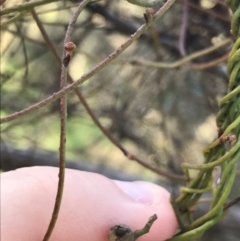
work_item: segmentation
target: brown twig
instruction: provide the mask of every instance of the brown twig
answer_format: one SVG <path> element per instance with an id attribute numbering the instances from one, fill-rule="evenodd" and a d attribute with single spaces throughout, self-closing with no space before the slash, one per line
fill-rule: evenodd
<path id="1" fill-rule="evenodd" d="M 116 138 L 110 134 L 108 130 L 104 127 L 96 116 L 91 109 L 86 100 L 79 89 L 74 89 L 75 92 L 88 114 L 96 125 L 107 138 L 118 148 L 119 148 L 128 159 L 136 161 L 136 162 L 154 172 L 165 177 L 178 180 L 185 180 L 184 176 L 175 174 L 171 172 L 162 170 L 156 167 L 154 167 L 150 164 L 140 159 L 126 150 Z M 32 10 L 32 15 L 45 41 L 55 57 L 57 61 L 61 64 L 61 59 L 58 54 L 54 46 L 44 28 L 38 16 L 34 10 Z M 71 84 L 72 83 L 74 82 L 68 72 L 68 80 Z"/>
<path id="2" fill-rule="evenodd" d="M 198 58 L 208 54 L 219 49 L 224 46 L 228 45 L 233 41 L 229 38 L 225 40 L 224 40 L 220 43 L 206 48 L 202 50 L 195 52 L 186 56 L 181 59 L 174 62 L 166 63 L 168 62 L 157 62 L 146 60 L 141 59 L 129 60 L 124 60 L 124 63 L 129 63 L 129 64 L 155 68 L 168 69 L 176 68 L 182 66 L 182 65 L 190 62 L 190 61 Z M 120 61 L 116 61 L 115 64 L 121 63 Z M 216 61 L 222 62 L 223 60 L 221 59 Z M 211 67 L 214 65 L 216 65 L 216 63 L 213 63 Z M 224 56 L 224 61 L 225 60 L 226 56 Z"/>
<path id="3" fill-rule="evenodd" d="M 57 193 L 54 208 L 52 215 L 48 228 L 42 241 L 48 241 L 51 236 L 52 232 L 54 229 L 58 216 L 60 210 L 63 193 L 64 186 L 65 172 L 65 168 L 66 136 L 66 132 L 67 110 L 67 95 L 63 95 L 60 100 L 60 113 L 61 117 L 60 136 L 59 159 L 59 179 Z M 64 45 L 62 61 L 61 74 L 60 89 L 63 89 L 65 87 L 67 78 L 67 67 L 64 61 L 65 57 L 66 59 L 66 54 L 70 55 L 69 51 L 73 50 L 75 45 L 71 42 L 69 42 L 73 27 L 79 15 L 83 9 L 91 0 L 85 0 L 80 3 L 72 17 L 69 23 L 66 33 L 64 41 Z"/>
<path id="4" fill-rule="evenodd" d="M 237 203 L 240 202 L 240 196 L 236 198 L 231 201 L 225 205 L 224 210 L 227 210 L 228 209 Z"/>
<path id="5" fill-rule="evenodd" d="M 182 56 L 186 56 L 185 42 L 186 40 L 186 34 L 188 26 L 189 9 L 189 3 L 188 5 L 189 0 L 184 0 L 183 5 L 184 5 L 183 8 L 183 12 L 182 23 L 180 33 L 179 46 L 179 50 Z"/>
<path id="6" fill-rule="evenodd" d="M 22 49 L 24 58 L 25 72 L 23 77 L 25 81 L 24 85 L 25 85 L 27 81 L 26 80 L 28 76 L 29 68 L 29 64 L 27 50 L 24 36 L 23 35 L 21 25 L 20 27 L 18 23 L 15 23 L 15 24 L 17 31 L 17 35 L 21 36 L 20 37 L 20 41 L 22 42 Z"/>
<path id="7" fill-rule="evenodd" d="M 206 63 L 197 64 L 195 63 L 191 63 L 191 66 L 195 69 L 201 70 L 210 68 L 215 66 L 227 60 L 229 55 L 229 53 L 226 53 L 226 54 L 222 56 L 219 58 L 213 60 Z"/>

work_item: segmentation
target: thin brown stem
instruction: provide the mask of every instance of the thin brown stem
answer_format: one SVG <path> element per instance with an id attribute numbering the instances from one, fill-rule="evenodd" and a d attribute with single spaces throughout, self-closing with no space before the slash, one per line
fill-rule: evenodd
<path id="1" fill-rule="evenodd" d="M 220 49 L 220 48 L 230 44 L 233 41 L 229 38 L 225 40 L 224 40 L 220 43 L 206 48 L 202 50 L 198 51 L 195 52 L 186 56 L 181 59 L 171 63 L 163 62 L 157 62 L 140 59 L 130 60 L 124 60 L 124 63 L 129 63 L 129 64 L 142 66 L 149 67 L 164 69 L 170 69 L 179 67 L 185 64 L 190 62 L 190 61 L 198 58 L 208 54 L 212 52 Z M 121 63 L 120 61 L 116 61 L 115 64 Z M 219 60 L 220 62 L 223 60 Z M 226 58 L 226 56 L 223 57 Z M 213 65 L 214 67 L 214 62 Z"/>
<path id="2" fill-rule="evenodd" d="M 136 161 L 136 162 L 154 172 L 165 177 L 178 180 L 185 180 L 184 176 L 175 174 L 171 172 L 162 170 L 156 167 L 154 167 L 150 164 L 140 159 L 126 150 L 121 144 L 114 136 L 110 134 L 108 130 L 104 127 L 96 116 L 91 109 L 89 105 L 84 97 L 81 92 L 77 87 L 74 91 L 87 112 L 92 119 L 95 124 L 108 139 L 118 148 L 119 148 L 128 159 Z M 37 14 L 36 14 L 34 10 L 33 9 L 32 14 L 32 15 L 35 21 L 38 26 L 41 33 L 45 41 L 55 57 L 57 61 L 61 64 L 61 59 L 58 54 L 54 46 L 44 28 Z M 72 83 L 74 82 L 68 72 L 68 80 L 71 84 Z"/>
<path id="3" fill-rule="evenodd" d="M 199 64 L 193 63 L 191 63 L 191 66 L 195 69 L 201 70 L 211 68 L 225 61 L 227 61 L 228 57 L 229 57 L 229 53 L 226 53 L 226 54 L 218 58 L 208 62 Z"/>
<path id="4" fill-rule="evenodd" d="M 32 16 L 36 23 L 45 41 L 55 57 L 59 64 L 61 65 L 61 59 L 56 50 L 53 44 L 43 26 L 41 21 L 36 13 L 37 12 L 33 9 L 31 12 Z"/>
<path id="5" fill-rule="evenodd" d="M 240 202 L 240 196 L 236 198 L 231 201 L 225 205 L 224 210 L 227 210 L 228 209 L 239 202 Z"/>
<path id="6" fill-rule="evenodd" d="M 189 9 L 188 1 L 190 0 L 184 0 L 183 5 L 184 5 L 183 8 L 183 12 L 182 23 L 180 33 L 179 46 L 179 50 L 182 56 L 186 56 L 186 51 L 185 46 L 186 36 L 188 25 Z"/>
<path id="7" fill-rule="evenodd" d="M 64 187 L 65 171 L 65 164 L 66 142 L 66 133 L 67 111 L 67 95 L 63 95 L 60 100 L 60 114 L 61 118 L 60 129 L 60 136 L 59 159 L 59 179 L 57 193 L 54 207 L 51 220 L 50 221 L 48 228 L 45 235 L 42 241 L 46 241 L 50 239 L 53 230 L 57 221 L 61 205 Z M 62 89 L 65 87 L 67 78 L 67 69 L 64 65 L 64 61 L 66 54 L 66 45 L 69 41 L 72 31 L 74 25 L 79 15 L 88 2 L 92 1 L 90 0 L 83 0 L 85 1 L 81 2 L 73 15 L 71 20 L 69 23 L 68 28 L 65 35 L 63 53 L 61 70 L 61 74 L 60 89 Z"/>

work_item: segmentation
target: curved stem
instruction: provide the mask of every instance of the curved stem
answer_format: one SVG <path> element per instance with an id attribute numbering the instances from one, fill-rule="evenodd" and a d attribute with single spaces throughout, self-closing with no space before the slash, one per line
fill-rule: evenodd
<path id="1" fill-rule="evenodd" d="M 61 117 L 60 136 L 59 159 L 59 179 L 57 193 L 54 207 L 51 220 L 50 221 L 48 228 L 45 235 L 43 239 L 43 241 L 48 241 L 51 236 L 53 230 L 57 221 L 61 205 L 64 187 L 65 171 L 65 164 L 66 142 L 66 132 L 67 110 L 67 95 L 63 95 L 60 100 L 60 113 Z M 65 49 L 66 45 L 69 41 L 72 30 L 75 23 L 79 15 L 83 9 L 91 0 L 83 0 L 85 1 L 81 2 L 73 15 L 71 20 L 69 23 L 68 28 L 65 35 L 63 53 L 62 61 L 61 74 L 60 89 L 63 89 L 65 87 L 67 78 L 67 69 L 64 65 L 64 60 L 66 55 L 66 51 Z"/>

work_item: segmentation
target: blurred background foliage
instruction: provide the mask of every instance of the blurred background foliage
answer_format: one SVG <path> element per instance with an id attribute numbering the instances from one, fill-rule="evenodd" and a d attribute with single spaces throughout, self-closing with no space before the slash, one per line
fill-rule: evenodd
<path id="1" fill-rule="evenodd" d="M 131 61 L 140 59 L 170 63 L 182 58 L 179 47 L 183 38 L 185 56 L 208 47 L 229 37 L 230 21 L 229 11 L 224 4 L 211 1 L 188 1 L 188 10 L 180 0 L 164 17 L 112 64 L 81 86 L 82 92 L 94 112 L 107 129 L 130 151 L 145 160 L 156 163 L 164 168 L 172 168 L 179 173 L 179 164 L 183 161 L 202 161 L 201 149 L 217 135 L 214 117 L 218 107 L 217 101 L 227 92 L 226 62 L 203 70 L 197 70 L 190 62 L 174 69 L 159 69 L 131 64 Z M 2 33 L 2 90 L 1 109 L 3 115 L 23 109 L 59 90 L 60 68 L 43 39 L 35 22 L 30 14 L 25 14 L 23 18 L 7 26 Z M 120 45 L 144 22 L 143 16 L 144 8 L 138 7 L 123 1 L 102 1 L 90 4 L 80 16 L 71 39 L 78 46 L 70 66 L 70 74 L 75 80 L 88 71 Z M 67 147 L 69 156 L 103 162 L 118 168 L 138 173 L 144 172 L 144 168 L 140 171 L 139 166 L 129 162 L 101 133 L 88 116 L 74 93 L 69 95 Z M 58 102 L 33 114 L 2 126 L 2 141 L 21 147 L 57 151 L 59 132 Z M 61 1 L 36 8 L 37 12 L 47 32 L 61 56 L 62 46 L 66 27 L 76 5 L 73 1 Z M 193 64 L 207 63 L 226 54 L 230 50 L 230 45 L 194 60 Z M 187 26 L 182 31 L 185 14 L 187 16 Z M 6 7 L 13 5 L 14 1 L 6 1 Z"/>
<path id="2" fill-rule="evenodd" d="M 180 166 L 182 162 L 202 162 L 202 148 L 212 141 L 217 134 L 215 115 L 218 110 L 218 102 L 227 91 L 228 77 L 226 71 L 227 56 L 231 48 L 230 20 L 232 15 L 223 0 L 178 0 L 169 11 L 136 42 L 116 60 L 80 87 L 81 91 L 95 114 L 108 131 L 119 140 L 122 145 L 141 159 L 166 171 L 182 174 Z M 1 28 L 1 115 L 4 116 L 23 109 L 49 96 L 59 90 L 60 74 L 60 67 L 43 38 L 30 12 L 26 11 L 24 15 L 13 22 Z M 75 81 L 106 57 L 119 46 L 144 23 L 143 13 L 146 9 L 131 4 L 123 0 L 103 0 L 88 4 L 77 21 L 71 39 L 77 46 L 68 71 Z M 67 158 L 101 167 L 106 166 L 139 178 L 157 181 L 162 178 L 133 161 L 129 161 L 102 133 L 93 122 L 72 91 L 68 98 Z M 46 151 L 57 154 L 59 146 L 59 100 L 34 113 L 1 126 L 1 140 L 2 152 L 8 150 L 14 167 L 18 167 L 14 150 L 30 150 L 29 163 L 23 165 L 31 165 L 31 154 Z M 34 8 L 55 47 L 61 57 L 64 36 L 66 28 L 76 6 L 79 0 L 59 1 Z M 149 61 L 171 63 L 183 59 L 196 52 L 219 44 L 228 39 L 229 43 L 215 49 L 215 51 L 200 56 L 174 68 L 155 68 L 139 64 L 140 61 Z M 15 1 L 2 1 L 2 7 L 7 8 L 24 1 Z M 15 16 L 15 12 L 0 17 L 2 22 L 7 21 Z M 236 183 L 232 198 L 240 194 L 239 187 Z"/>

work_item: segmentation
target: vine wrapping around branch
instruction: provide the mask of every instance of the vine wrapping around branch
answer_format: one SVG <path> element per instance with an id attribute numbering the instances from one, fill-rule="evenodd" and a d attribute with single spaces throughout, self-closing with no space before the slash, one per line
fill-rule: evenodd
<path id="1" fill-rule="evenodd" d="M 187 173 L 189 169 L 197 169 L 199 172 L 196 177 L 192 180 L 186 188 L 182 188 L 180 196 L 175 201 L 180 218 L 187 215 L 189 217 L 188 211 L 196 205 L 203 192 L 207 191 L 209 186 L 214 183 L 213 171 L 216 166 L 221 169 L 220 183 L 214 189 L 214 184 L 212 188 L 213 197 L 211 203 L 209 211 L 201 217 L 194 221 L 190 221 L 188 225 L 184 227 L 184 230 L 180 230 L 170 241 L 175 241 L 196 240 L 208 229 L 221 219 L 226 205 L 227 199 L 233 184 L 236 172 L 237 163 L 240 158 L 240 74 L 240 64 L 239 60 L 240 56 L 240 24 L 239 20 L 240 16 L 240 0 L 226 0 L 233 12 L 232 25 L 232 33 L 236 40 L 229 55 L 228 66 L 229 82 L 228 93 L 220 102 L 220 109 L 216 117 L 216 121 L 219 131 L 218 138 L 207 146 L 204 150 L 204 164 L 198 165 L 182 164 Z"/>

